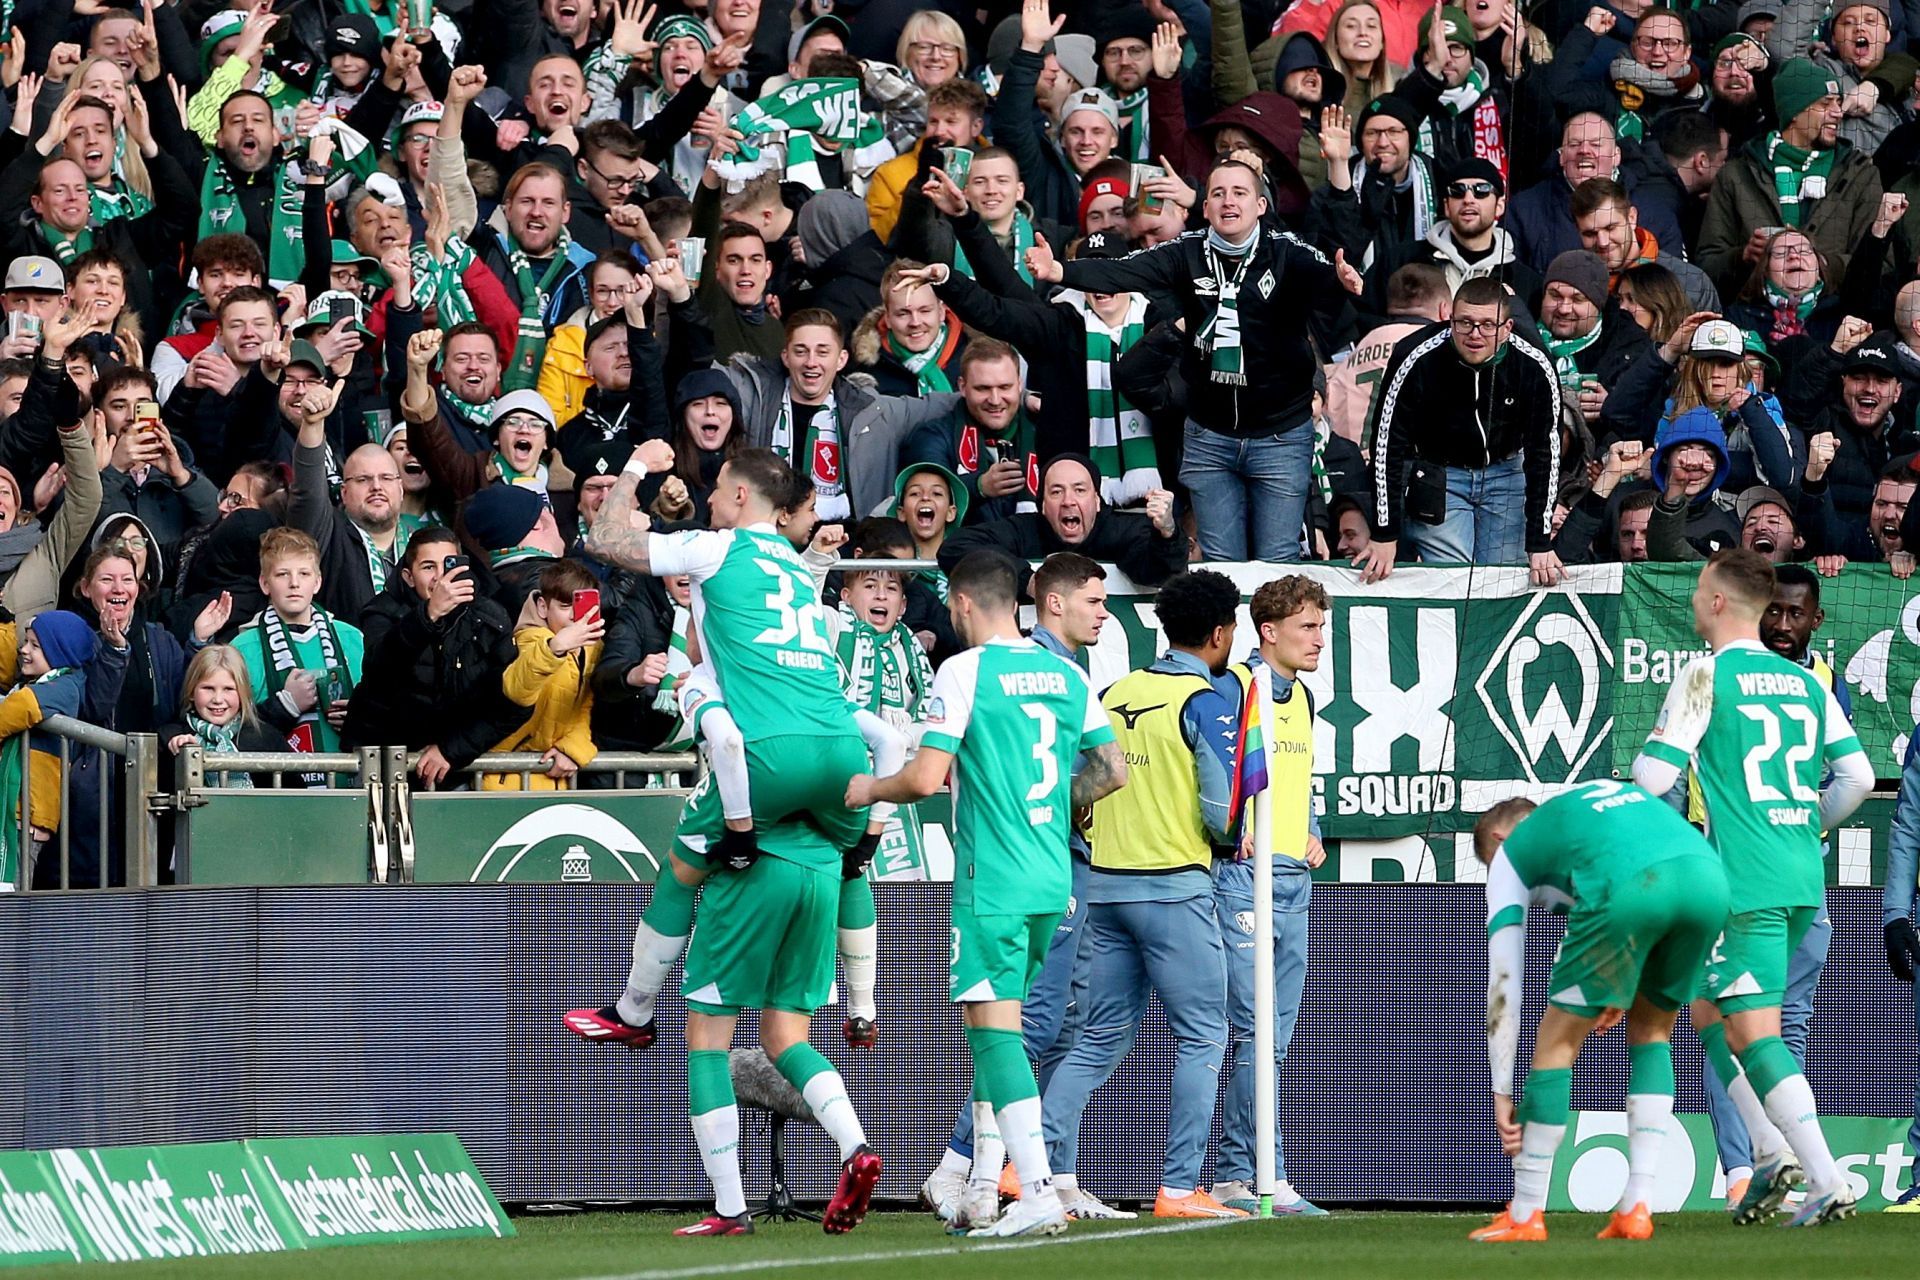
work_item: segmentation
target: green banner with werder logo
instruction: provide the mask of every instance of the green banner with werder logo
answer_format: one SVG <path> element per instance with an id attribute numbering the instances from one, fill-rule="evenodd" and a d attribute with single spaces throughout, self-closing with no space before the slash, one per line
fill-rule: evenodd
<path id="1" fill-rule="evenodd" d="M 252 1140 L 237 1142 L 0 1153 L 0 1267 L 70 1261 L 105 1262 L 286 1252 L 351 1244 L 515 1235 L 513 1227 L 456 1136 L 442 1133 Z"/>

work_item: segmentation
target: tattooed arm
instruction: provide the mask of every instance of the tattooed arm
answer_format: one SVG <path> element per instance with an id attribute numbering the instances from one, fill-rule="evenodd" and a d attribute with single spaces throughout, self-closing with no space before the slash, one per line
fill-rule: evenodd
<path id="1" fill-rule="evenodd" d="M 1124 786 L 1127 781 L 1127 767 L 1119 743 L 1110 740 L 1083 752 L 1081 767 L 1072 780 L 1071 803 L 1075 808 L 1084 808 Z"/>
<path id="2" fill-rule="evenodd" d="M 583 550 L 601 563 L 643 574 L 652 574 L 650 521 L 637 505 L 638 476 L 624 472 L 606 496 L 584 540 Z"/>

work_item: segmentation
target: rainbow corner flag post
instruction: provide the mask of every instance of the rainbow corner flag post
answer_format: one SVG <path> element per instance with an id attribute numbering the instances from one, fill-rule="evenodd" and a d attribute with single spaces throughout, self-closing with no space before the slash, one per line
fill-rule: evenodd
<path id="1" fill-rule="evenodd" d="M 1263 692 L 1266 687 L 1257 668 L 1253 679 L 1249 680 L 1242 706 L 1235 757 L 1236 767 L 1230 813 L 1240 815 L 1246 803 L 1269 786 L 1265 719 L 1267 698 Z"/>

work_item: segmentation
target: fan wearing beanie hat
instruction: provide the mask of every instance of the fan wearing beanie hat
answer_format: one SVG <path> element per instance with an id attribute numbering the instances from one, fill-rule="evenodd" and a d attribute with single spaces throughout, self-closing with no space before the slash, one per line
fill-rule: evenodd
<path id="1" fill-rule="evenodd" d="M 1504 176 L 1510 166 L 1514 115 L 1513 92 L 1506 77 L 1493 71 L 1475 53 L 1476 36 L 1465 10 L 1449 5 L 1443 8 L 1429 7 L 1419 23 L 1419 59 L 1396 91 L 1423 107 L 1426 116 L 1417 138 L 1419 148 L 1443 166 L 1462 157 L 1477 157 L 1492 162 Z"/>
<path id="2" fill-rule="evenodd" d="M 1611 388 L 1630 366 L 1652 354 L 1652 343 L 1647 334 L 1610 303 L 1607 265 L 1597 254 L 1584 250 L 1571 250 L 1555 257 L 1545 276 L 1541 318 L 1546 350 L 1554 361 L 1557 375 L 1569 400 L 1574 400 L 1589 422 L 1595 421 Z"/>
<path id="3" fill-rule="evenodd" d="M 79 716 L 86 689 L 86 666 L 96 654 L 95 635 L 85 619 L 64 609 L 39 613 L 24 629 L 19 649 L 19 683 L 0 703 L 0 784 L 9 787 L 0 825 L 0 883 L 10 887 L 20 884 L 22 867 L 31 850 L 21 845 L 18 801 L 27 772 L 31 768 L 30 816 L 38 840 L 42 831 L 58 824 L 62 803 L 62 769 L 54 739 L 30 745 L 28 730 L 52 715 Z"/>
<path id="4" fill-rule="evenodd" d="M 1697 261 L 1725 298 L 1737 296 L 1764 250 L 1768 228 L 1795 227 L 1811 238 L 1837 279 L 1843 276 L 1856 246 L 1866 239 L 1879 210 L 1883 181 L 1871 158 L 1841 137 L 1844 87 L 1837 73 L 1807 58 L 1794 56 L 1780 65 L 1772 78 L 1772 97 L 1780 127 L 1753 139 L 1733 153 L 1711 189 L 1698 241 Z"/>
<path id="5" fill-rule="evenodd" d="M 1498 165 L 1484 158 L 1468 154 L 1449 163 L 1440 174 L 1443 220 L 1429 229 L 1423 238 L 1380 247 L 1368 271 L 1361 305 L 1367 314 L 1383 317 L 1388 311 L 1387 288 L 1394 271 L 1410 263 L 1430 263 L 1446 273 L 1450 292 L 1472 278 L 1490 277 L 1509 287 L 1530 315 L 1538 316 L 1542 289 L 1540 275 L 1520 258 L 1511 233 L 1498 223 L 1506 210 L 1506 184 Z"/>
<path id="6" fill-rule="evenodd" d="M 1130 163 L 1151 163 L 1153 159 L 1149 138 L 1147 78 L 1152 68 L 1151 47 L 1156 23 L 1143 5 L 1129 5 L 1108 14 L 1104 26 L 1096 33 L 1096 58 L 1107 89 L 1115 101 L 1120 120 L 1121 140 L 1119 155 Z"/>

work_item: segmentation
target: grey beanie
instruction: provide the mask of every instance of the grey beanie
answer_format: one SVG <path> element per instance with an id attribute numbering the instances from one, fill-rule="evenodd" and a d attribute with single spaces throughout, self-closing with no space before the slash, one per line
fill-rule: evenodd
<path id="1" fill-rule="evenodd" d="M 835 189 L 821 192 L 808 199 L 797 215 L 797 233 L 803 247 L 809 269 L 816 270 L 871 228 L 867 205 L 862 198 L 844 189 Z"/>

